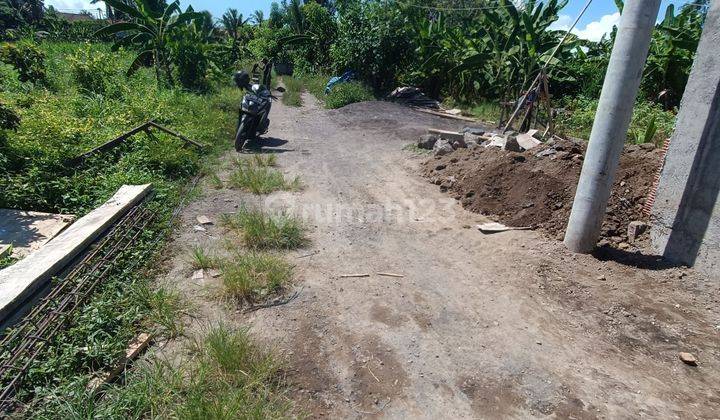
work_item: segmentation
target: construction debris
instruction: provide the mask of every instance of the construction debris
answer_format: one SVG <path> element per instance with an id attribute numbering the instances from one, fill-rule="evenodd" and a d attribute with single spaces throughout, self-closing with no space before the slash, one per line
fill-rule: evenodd
<path id="1" fill-rule="evenodd" d="M 512 227 L 504 225 L 500 223 L 492 222 L 488 223 L 481 224 L 477 226 L 480 231 L 485 234 L 490 234 L 516 230 L 531 230 L 531 227 Z"/>
<path id="2" fill-rule="evenodd" d="M 147 228 L 155 221 L 155 214 L 149 211 L 146 206 L 137 205 L 128 211 L 102 239 L 98 240 L 88 253 L 65 274 L 60 277 L 49 293 L 36 304 L 28 314 L 5 335 L 0 343 L 0 352 L 6 356 L 0 366 L 0 381 L 2 388 L 0 395 L 0 412 L 8 412 L 19 403 L 14 398 L 16 392 L 21 386 L 32 363 L 72 316 L 83 304 L 109 273 L 129 255 L 126 251 L 136 244 L 137 237 L 147 232 Z M 133 255 L 136 265 L 143 261 L 144 255 Z M 27 261 L 48 248 L 46 247 L 20 262 Z"/>
<path id="3" fill-rule="evenodd" d="M 204 278 L 204 271 L 203 269 L 199 269 L 199 270 L 194 271 L 192 276 L 192 280 L 199 281 L 203 280 Z"/>
<path id="4" fill-rule="evenodd" d="M 77 218 L 73 215 L 55 214 L 20 210 L 0 209 L 0 246 L 10 246 L 12 250 L 12 256 L 16 258 L 23 258 L 36 251 L 70 225 Z"/>
<path id="5" fill-rule="evenodd" d="M 37 251 L 13 265 L 0 272 L 0 320 L 4 320 L 9 315 L 30 296 L 43 286 L 60 270 L 68 264 L 91 243 L 146 196 L 151 191 L 151 184 L 132 186 L 128 185 L 121 187 L 111 199 L 76 222 Z"/>
<path id="6" fill-rule="evenodd" d="M 628 242 L 631 244 L 635 242 L 648 228 L 650 226 L 646 223 L 641 221 L 633 221 L 629 223 L 627 232 Z"/>
<path id="7" fill-rule="evenodd" d="M 359 278 L 370 277 L 370 274 L 364 273 L 360 274 L 346 274 L 338 276 L 341 278 Z"/>
<path id="8" fill-rule="evenodd" d="M 439 109 L 440 105 L 438 101 L 427 97 L 421 90 L 415 87 L 397 87 L 388 97 L 388 99 L 395 102 L 426 108 Z"/>
<path id="9" fill-rule="evenodd" d="M 196 219 L 200 226 L 201 225 L 213 225 L 214 223 L 206 216 L 202 215 L 198 215 L 196 218 Z"/>
<path id="10" fill-rule="evenodd" d="M 435 142 L 433 149 L 435 155 L 438 156 L 446 155 L 452 153 L 455 149 L 451 143 L 445 139 L 441 138 Z"/>
<path id="11" fill-rule="evenodd" d="M 386 272 L 377 272 L 376 274 L 380 276 L 391 277 L 400 278 L 404 277 L 404 275 Z"/>
<path id="12" fill-rule="evenodd" d="M 451 141 L 464 141 L 464 133 L 457 132 L 438 129 L 430 128 L 428 130 L 428 134 L 436 135 L 437 137 Z"/>
<path id="13" fill-rule="evenodd" d="M 187 144 L 192 145 L 202 150 L 205 146 L 205 145 L 190 139 L 163 126 L 157 123 L 153 119 L 140 125 L 101 145 L 86 152 L 74 159 L 68 162 L 69 166 L 77 165 L 96 153 L 108 151 L 118 146 L 133 136 L 141 132 L 144 132 L 150 135 L 150 129 L 154 128 L 180 139 Z"/>

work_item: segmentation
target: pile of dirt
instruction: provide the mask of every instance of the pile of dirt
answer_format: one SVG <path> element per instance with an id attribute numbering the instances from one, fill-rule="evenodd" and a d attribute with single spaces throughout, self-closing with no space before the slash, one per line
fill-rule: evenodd
<path id="1" fill-rule="evenodd" d="M 565 230 L 581 169 L 586 144 L 562 140 L 558 140 L 521 153 L 510 152 L 493 147 L 488 148 L 460 149 L 449 155 L 431 157 L 424 165 L 424 175 L 460 201 L 466 209 L 489 216 L 510 226 L 527 226 L 540 229 L 560 239 Z M 661 152 L 650 145 L 629 145 L 624 150 L 602 228 L 602 236 L 609 243 L 622 244 L 628 241 L 627 226 L 632 221 L 647 219 L 642 211 L 645 200 L 651 190 L 656 172 L 661 159 Z"/>

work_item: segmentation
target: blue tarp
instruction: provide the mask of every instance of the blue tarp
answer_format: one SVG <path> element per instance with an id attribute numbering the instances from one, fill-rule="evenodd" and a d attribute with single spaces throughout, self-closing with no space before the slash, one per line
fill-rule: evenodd
<path id="1" fill-rule="evenodd" d="M 351 80 L 355 77 L 355 73 L 352 71 L 347 71 L 340 76 L 332 77 L 327 84 L 325 90 L 325 95 L 329 94 L 334 86 L 338 84 L 347 82 Z"/>

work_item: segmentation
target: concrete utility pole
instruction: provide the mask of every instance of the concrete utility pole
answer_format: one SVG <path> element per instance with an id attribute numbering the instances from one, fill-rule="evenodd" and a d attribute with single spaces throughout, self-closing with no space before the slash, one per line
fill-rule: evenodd
<path id="1" fill-rule="evenodd" d="M 592 130 L 564 242 L 571 251 L 584 253 L 592 251 L 597 242 L 620 157 L 624 145 L 649 48 L 652 32 L 657 19 L 661 0 L 628 0 L 625 4 L 611 55 Z"/>
<path id="2" fill-rule="evenodd" d="M 664 167 L 662 171 L 653 208 L 651 237 L 654 250 L 672 262 L 690 265 L 716 278 L 720 278 L 720 203 L 718 199 L 720 192 L 720 58 L 718 46 L 720 42 L 720 1 L 712 0 L 707 14 L 693 67 L 688 80 Z"/>

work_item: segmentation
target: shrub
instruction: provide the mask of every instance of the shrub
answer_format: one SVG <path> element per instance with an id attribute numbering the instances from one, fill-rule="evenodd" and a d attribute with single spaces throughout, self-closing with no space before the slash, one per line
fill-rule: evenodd
<path id="1" fill-rule="evenodd" d="M 325 102 L 326 107 L 332 109 L 342 107 L 352 103 L 373 100 L 374 98 L 373 94 L 366 86 L 359 82 L 349 82 L 336 85 L 326 97 Z"/>
<path id="2" fill-rule="evenodd" d="M 198 34 L 186 29 L 185 33 L 183 33 L 173 45 L 172 51 L 174 64 L 176 65 L 175 73 L 178 80 L 185 89 L 196 92 L 205 92 L 209 91 L 211 87 L 209 79 L 211 68 L 209 53 L 209 46 L 198 39 Z"/>
<path id="3" fill-rule="evenodd" d="M 37 45 L 29 41 L 21 41 L 16 43 L 5 43 L 0 46 L 0 60 L 13 66 L 18 72 L 18 77 L 21 82 L 31 82 L 41 84 L 46 82 L 45 54 L 39 49 Z"/>
<path id="4" fill-rule="evenodd" d="M 15 130 L 19 127 L 20 123 L 20 118 L 16 112 L 1 100 L 0 101 L 0 129 L 7 130 Z"/>
<path id="5" fill-rule="evenodd" d="M 109 53 L 104 52 L 93 49 L 89 45 L 69 57 L 73 79 L 83 91 L 104 95 L 111 93 L 118 93 L 116 79 L 119 75 L 119 71 L 117 67 L 113 65 L 113 60 Z"/>

